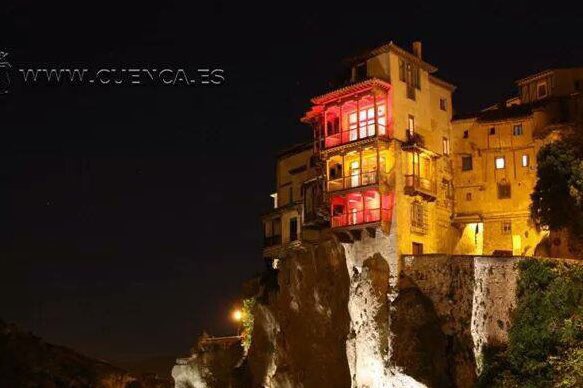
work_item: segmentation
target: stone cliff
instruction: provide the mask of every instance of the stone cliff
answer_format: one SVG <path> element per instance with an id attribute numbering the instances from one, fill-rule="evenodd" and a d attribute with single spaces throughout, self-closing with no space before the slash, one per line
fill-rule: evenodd
<path id="1" fill-rule="evenodd" d="M 473 387 L 483 367 L 483 349 L 505 346 L 517 301 L 517 284 L 520 276 L 519 263 L 532 258 L 434 255 L 396 257 L 392 249 L 394 236 L 385 234 L 378 230 L 368 230 L 359 235 L 355 242 L 343 243 L 330 236 L 314 244 L 305 243 L 288 251 L 275 264 L 276 286 L 264 287 L 254 311 L 254 326 L 251 347 L 244 358 L 250 378 L 250 387 Z"/>

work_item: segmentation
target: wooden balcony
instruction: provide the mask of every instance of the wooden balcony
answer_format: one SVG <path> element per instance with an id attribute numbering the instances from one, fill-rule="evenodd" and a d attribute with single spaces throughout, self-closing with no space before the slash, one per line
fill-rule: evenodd
<path id="1" fill-rule="evenodd" d="M 410 195 L 420 195 L 429 201 L 434 201 L 437 197 L 437 189 L 435 180 L 430 179 L 417 176 L 418 175 L 405 175 L 405 185 L 404 190 L 405 194 Z"/>
<path id="2" fill-rule="evenodd" d="M 379 175 L 378 171 L 369 171 L 350 175 L 340 178 L 328 180 L 328 192 L 331 192 L 360 187 L 378 184 L 379 182 Z"/>

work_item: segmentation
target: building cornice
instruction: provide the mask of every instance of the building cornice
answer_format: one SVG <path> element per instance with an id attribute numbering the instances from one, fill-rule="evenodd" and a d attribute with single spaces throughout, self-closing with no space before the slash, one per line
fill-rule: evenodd
<path id="1" fill-rule="evenodd" d="M 373 88 L 376 86 L 383 88 L 390 91 L 391 86 L 388 82 L 381 80 L 377 78 L 372 78 L 367 80 L 340 88 L 316 97 L 312 98 L 311 102 L 316 105 L 322 105 L 335 100 L 339 98 L 344 97 L 355 94 L 360 93 Z"/>

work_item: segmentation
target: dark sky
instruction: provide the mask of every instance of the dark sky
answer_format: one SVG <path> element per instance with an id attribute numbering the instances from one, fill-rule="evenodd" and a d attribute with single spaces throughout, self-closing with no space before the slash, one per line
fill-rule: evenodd
<path id="1" fill-rule="evenodd" d="M 243 281 L 262 269 L 260 213 L 268 208 L 274 185 L 274 155 L 280 149 L 308 138 L 311 132 L 298 122 L 311 97 L 326 90 L 340 68 L 341 59 L 390 40 L 407 47 L 415 39 L 423 40 L 424 59 L 439 67 L 441 77 L 459 86 L 453 103 L 459 112 L 486 106 L 513 92 L 513 80 L 553 63 L 583 64 L 583 12 L 575 3 L 518 1 L 464 2 L 456 5 L 435 1 L 337 2 L 333 3 L 192 1 L 64 3 L 11 0 L 0 10 L 0 50 L 8 51 L 12 67 L 137 66 L 215 67 L 225 69 L 226 82 L 219 86 L 173 87 L 158 86 L 116 87 L 13 85 L 10 95 L 0 96 L 0 199 L 0 318 L 17 323 L 50 341 L 108 359 L 184 353 L 204 327 L 216 335 L 233 332 L 227 315 Z"/>

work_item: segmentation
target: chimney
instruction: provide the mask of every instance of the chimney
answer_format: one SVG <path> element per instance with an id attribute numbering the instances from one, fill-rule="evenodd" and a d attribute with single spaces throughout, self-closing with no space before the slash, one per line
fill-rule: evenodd
<path id="1" fill-rule="evenodd" d="M 413 54 L 419 58 L 420 59 L 422 59 L 422 42 L 420 41 L 414 41 L 412 44 L 412 48 Z"/>

